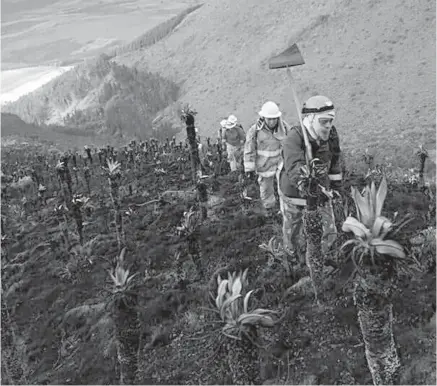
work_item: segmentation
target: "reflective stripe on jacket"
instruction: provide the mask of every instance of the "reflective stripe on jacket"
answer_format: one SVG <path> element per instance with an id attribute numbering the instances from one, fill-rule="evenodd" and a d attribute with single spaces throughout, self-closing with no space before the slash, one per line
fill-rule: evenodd
<path id="1" fill-rule="evenodd" d="M 301 126 L 295 126 L 290 131 L 282 144 L 283 152 L 284 166 L 281 172 L 280 181 L 280 187 L 281 191 L 285 196 L 299 199 L 299 203 L 303 199 L 297 187 L 300 174 L 300 168 L 306 164 L 305 157 L 305 146 Z M 333 125 L 328 141 L 320 141 L 320 145 L 309 136 L 310 143 L 312 148 L 313 158 L 318 158 L 328 166 L 328 179 L 332 182 L 341 182 L 342 180 L 340 157 L 341 153 L 338 134 L 336 129 Z M 296 205 L 305 205 L 301 203 Z M 324 187 L 329 189 L 329 186 Z"/>
<path id="2" fill-rule="evenodd" d="M 278 127 L 274 133 L 265 126 L 264 119 L 260 118 L 248 131 L 246 136 L 246 140 L 244 148 L 244 164 L 245 172 L 250 172 L 255 171 L 259 176 L 268 177 L 275 175 L 278 166 L 282 160 L 282 147 L 281 143 L 287 135 L 289 125 L 280 118 L 279 119 Z"/>

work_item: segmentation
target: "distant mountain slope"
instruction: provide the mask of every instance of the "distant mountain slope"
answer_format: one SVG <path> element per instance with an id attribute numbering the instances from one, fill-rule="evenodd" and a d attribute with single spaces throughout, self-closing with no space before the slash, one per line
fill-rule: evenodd
<path id="1" fill-rule="evenodd" d="M 117 55 L 147 48 L 170 34 L 182 24 L 188 15 L 200 8 L 202 3 L 187 8 L 177 15 L 149 30 L 128 44 L 124 44 L 111 51 L 92 60 L 88 60 L 67 74 L 62 75 L 50 83 L 12 103 L 2 106 L 2 111 L 16 114 L 26 121 L 37 125 L 46 124 L 65 125 L 82 129 L 87 134 L 101 134 L 131 136 L 165 138 L 177 133 L 180 129 L 180 121 L 173 125 L 166 120 L 160 119 L 158 124 L 152 127 L 152 121 L 161 110 L 174 111 L 174 107 L 166 108 L 178 98 L 179 84 L 166 80 L 158 75 L 117 64 L 110 60 Z"/>
<path id="2" fill-rule="evenodd" d="M 36 144 L 56 144 L 61 149 L 81 148 L 85 145 L 95 144 L 100 145 L 106 142 L 111 142 L 106 138 L 101 136 L 99 137 L 94 136 L 93 133 L 81 131 L 73 128 L 54 126 L 38 126 L 31 124 L 25 122 L 16 115 L 8 113 L 1 113 L 1 142 L 2 146 L 13 145 L 18 142 L 24 142 Z"/>
<path id="3" fill-rule="evenodd" d="M 199 0 L 162 0 L 158 1 L 144 0 L 9 0 L 2 0 L 1 5 L 2 68 L 6 65 L 11 69 L 21 62 L 25 67 L 39 65 L 67 65 L 76 64 L 87 58 L 92 58 L 115 48 L 121 44 L 125 44 L 163 22 L 171 18 Z"/>
<path id="4" fill-rule="evenodd" d="M 285 119 L 291 123 L 298 123 L 289 83 L 283 70 L 267 70 L 267 60 L 297 41 L 307 64 L 293 70 L 297 91 L 302 101 L 314 94 L 325 94 L 333 99 L 338 111 L 338 127 L 346 148 L 377 148 L 381 156 L 391 160 L 395 156 L 406 161 L 411 161 L 411 152 L 399 152 L 400 145 L 409 148 L 420 142 L 428 142 L 435 147 L 435 1 L 391 0 L 354 1 L 350 0 L 270 0 L 211 0 L 190 16 L 173 34 L 147 49 L 117 57 L 117 62 L 142 69 L 146 69 L 183 84 L 181 101 L 191 103 L 199 111 L 197 122 L 201 134 L 215 135 L 218 123 L 223 116 L 234 112 L 246 128 L 253 123 L 262 102 L 270 98 L 280 103 Z"/>
<path id="5" fill-rule="evenodd" d="M 108 134 L 123 134 L 130 135 L 145 131 L 151 128 L 151 123 L 157 112 L 166 107 L 178 98 L 178 86 L 158 75 L 130 68 L 111 62 L 108 56 L 101 55 L 97 60 L 89 61 L 62 75 L 34 92 L 22 97 L 18 101 L 4 106 L 4 111 L 16 114 L 26 121 L 39 124 L 52 124 L 74 126 L 87 131 L 100 132 Z"/>
<path id="6" fill-rule="evenodd" d="M 146 49 L 171 34 L 185 19 L 188 15 L 200 8 L 204 4 L 198 4 L 187 9 L 175 16 L 149 30 L 128 44 L 123 44 L 115 48 L 112 52 L 107 54 L 111 57 L 128 53 L 129 52 Z"/>
<path id="7" fill-rule="evenodd" d="M 18 136 L 32 136 L 40 133 L 46 132 L 47 130 L 43 128 L 38 128 L 31 124 L 26 123 L 17 116 L 13 114 L 5 113 L 1 113 L 1 137 L 13 136 L 17 135 Z"/>

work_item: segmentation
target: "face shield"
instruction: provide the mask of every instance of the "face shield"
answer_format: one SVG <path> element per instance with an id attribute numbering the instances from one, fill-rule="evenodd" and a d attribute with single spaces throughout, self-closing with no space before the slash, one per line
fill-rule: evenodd
<path id="1" fill-rule="evenodd" d="M 313 129 L 318 137 L 324 141 L 327 141 L 335 118 L 335 110 L 332 110 L 324 112 L 315 114 L 310 114 L 310 121 Z"/>

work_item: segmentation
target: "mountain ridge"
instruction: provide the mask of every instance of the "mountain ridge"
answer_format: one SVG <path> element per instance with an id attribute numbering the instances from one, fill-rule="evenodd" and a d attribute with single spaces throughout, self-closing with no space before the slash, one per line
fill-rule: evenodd
<path id="1" fill-rule="evenodd" d="M 322 3 L 314 0 L 296 0 L 292 3 L 284 0 L 273 0 L 268 3 L 257 0 L 208 0 L 200 7 L 189 8 L 182 22 L 176 16 L 177 26 L 169 26 L 167 35 L 158 27 L 160 40 L 145 48 L 140 44 L 127 45 L 130 51 L 114 57 L 108 56 L 113 62 L 136 71 L 149 71 L 177 84 L 180 88 L 177 99 L 156 113 L 174 127 L 181 127 L 177 111 L 181 104 L 190 103 L 199 113 L 195 119 L 201 136 L 215 136 L 220 120 L 232 113 L 238 117 L 246 130 L 255 122 L 260 106 L 267 100 L 276 100 L 289 124 L 299 124 L 289 82 L 284 70 L 268 70 L 268 59 L 294 43 L 298 44 L 306 63 L 292 70 L 295 86 L 301 102 L 315 94 L 325 94 L 333 100 L 337 111 L 337 126 L 345 149 L 353 154 L 361 152 L 366 148 L 378 156 L 378 162 L 393 162 L 405 166 L 411 166 L 414 149 L 420 142 L 435 150 L 435 2 L 424 0 L 420 6 L 412 0 L 371 0 L 364 2 L 345 0 L 328 0 Z"/>
<path id="2" fill-rule="evenodd" d="M 93 130 L 96 134 L 103 133 L 112 135 L 143 136 L 151 135 L 151 122 L 157 113 L 178 98 L 178 86 L 158 75 L 120 65 L 111 61 L 109 56 L 101 55 L 95 60 L 90 61 L 78 66 L 32 93 L 22 97 L 17 101 L 4 106 L 3 111 L 15 114 L 21 117 L 24 121 L 39 124 L 52 124 L 78 127 L 86 131 Z"/>
<path id="3" fill-rule="evenodd" d="M 285 70 L 267 70 L 267 61 L 296 41 L 307 63 L 293 70 L 297 92 L 302 101 L 315 94 L 325 94 L 333 100 L 338 112 L 337 124 L 345 147 L 362 149 L 366 147 L 379 152 L 384 161 L 390 161 L 398 155 L 398 147 L 413 142 L 435 146 L 435 2 L 425 0 L 419 8 L 416 2 L 405 0 L 355 2 L 348 0 L 309 1 L 297 0 L 292 3 L 284 0 L 273 0 L 269 3 L 256 0 L 224 1 L 211 0 L 188 18 L 174 33 L 146 50 L 134 52 L 114 58 L 119 63 L 159 73 L 165 77 L 183 83 L 179 103 L 190 102 L 199 113 L 196 122 L 202 135 L 215 136 L 220 120 L 234 112 L 247 129 L 256 120 L 257 112 L 264 101 L 271 99 L 279 103 L 287 121 L 294 124 L 298 122 Z M 409 161 L 410 154 L 401 161 Z"/>
<path id="4" fill-rule="evenodd" d="M 173 135 L 181 129 L 179 121 L 175 126 L 165 120 L 160 119 L 159 130 L 151 123 L 160 110 L 169 111 L 174 115 L 174 106 L 166 109 L 167 105 L 177 97 L 178 84 L 169 82 L 154 74 L 145 72 L 141 80 L 143 84 L 131 85 L 119 85 L 113 74 L 114 68 L 121 67 L 125 73 L 120 77 L 125 78 L 131 74 L 137 82 L 138 69 L 128 68 L 116 64 L 111 59 L 118 54 L 125 53 L 149 47 L 173 32 L 192 13 L 203 5 L 197 4 L 188 7 L 173 17 L 140 35 L 129 43 L 120 45 L 117 49 L 84 61 L 73 68 L 70 73 L 60 76 L 36 90 L 23 96 L 16 101 L 5 103 L 2 110 L 19 116 L 28 123 L 39 125 L 76 125 L 88 131 L 92 129 L 98 134 L 104 132 L 117 135 L 121 133 L 126 137 L 136 136 L 140 138 L 151 136 L 162 138 Z M 137 100 L 132 102 L 132 95 L 124 95 L 123 98 L 117 97 L 111 102 L 118 104 L 117 114 L 111 114 L 111 121 L 102 122 L 101 116 L 107 112 L 107 95 L 113 96 L 115 89 L 122 93 L 127 87 Z M 125 119 L 127 114 L 132 117 L 132 123 Z M 141 95 L 138 101 L 138 91 Z M 121 119 L 118 115 L 125 115 Z M 153 106 L 152 110 L 146 107 Z M 153 100 L 156 95 L 157 102 Z"/>

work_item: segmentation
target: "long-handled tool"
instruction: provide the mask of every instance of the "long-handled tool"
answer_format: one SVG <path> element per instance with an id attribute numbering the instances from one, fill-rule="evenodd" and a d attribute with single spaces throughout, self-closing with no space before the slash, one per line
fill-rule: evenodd
<path id="1" fill-rule="evenodd" d="M 306 157 L 307 165 L 312 159 L 312 149 L 310 144 L 305 126 L 303 124 L 301 112 L 301 105 L 298 99 L 295 89 L 293 85 L 293 79 L 290 67 L 298 66 L 306 63 L 305 62 L 297 44 L 294 44 L 278 55 L 273 57 L 269 61 L 269 69 L 279 69 L 286 68 L 286 71 L 289 78 L 294 100 L 296 107 L 303 135 L 306 149 Z"/>
<path id="2" fill-rule="evenodd" d="M 278 55 L 273 57 L 269 61 L 269 69 L 279 69 L 286 68 L 287 74 L 289 78 L 292 91 L 304 139 L 306 150 L 306 160 L 308 167 L 313 157 L 312 152 L 312 148 L 309 142 L 308 135 L 305 127 L 303 124 L 301 112 L 301 106 L 298 99 L 295 89 L 293 85 L 293 79 L 290 67 L 298 66 L 306 63 L 305 62 L 297 44 L 294 44 Z M 334 224 L 335 222 L 335 217 L 333 212 L 332 201 L 332 197 L 329 198 L 330 203 L 329 207 Z"/>

